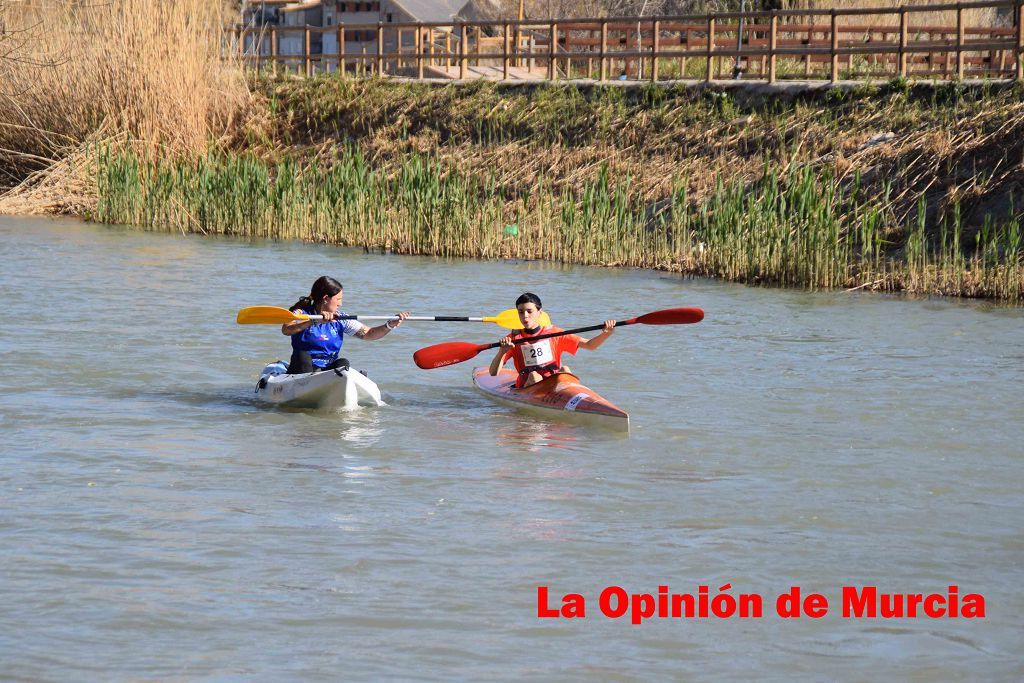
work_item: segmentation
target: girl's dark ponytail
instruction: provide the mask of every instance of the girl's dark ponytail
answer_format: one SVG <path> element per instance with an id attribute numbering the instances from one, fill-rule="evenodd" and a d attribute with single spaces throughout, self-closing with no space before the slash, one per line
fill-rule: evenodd
<path id="1" fill-rule="evenodd" d="M 312 299 L 308 296 L 304 296 L 299 299 L 296 303 L 289 307 L 289 310 L 296 310 L 296 309 L 305 311 L 313 309 L 313 303 Z"/>

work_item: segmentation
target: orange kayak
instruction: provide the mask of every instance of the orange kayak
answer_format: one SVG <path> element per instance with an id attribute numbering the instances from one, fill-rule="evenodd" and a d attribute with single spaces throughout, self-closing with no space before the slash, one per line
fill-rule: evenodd
<path id="1" fill-rule="evenodd" d="M 564 372 L 546 378 L 530 387 L 515 390 L 516 371 L 502 368 L 496 376 L 489 375 L 488 368 L 478 367 L 473 370 L 474 385 L 481 391 L 498 402 L 518 408 L 536 409 L 550 416 L 603 425 L 616 429 L 629 430 L 628 414 L 592 390 L 581 384 L 578 377 L 570 373 Z"/>

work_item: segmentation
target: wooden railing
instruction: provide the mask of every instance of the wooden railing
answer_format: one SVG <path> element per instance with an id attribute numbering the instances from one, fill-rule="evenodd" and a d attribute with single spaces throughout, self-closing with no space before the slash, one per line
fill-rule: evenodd
<path id="1" fill-rule="evenodd" d="M 713 13 L 698 15 L 446 23 L 386 23 L 330 26 L 231 28 L 229 50 L 255 69 L 292 70 L 308 75 L 335 70 L 341 77 L 366 75 L 452 78 L 646 80 L 741 78 L 775 81 L 784 79 L 825 80 L 889 77 L 959 79 L 970 77 L 1022 79 L 1024 67 L 1024 0 L 1006 0 L 908 7 Z M 284 40 L 297 38 L 302 49 L 281 50 Z M 340 60 L 336 46 L 344 45 Z M 983 22 L 971 17 L 988 16 Z"/>

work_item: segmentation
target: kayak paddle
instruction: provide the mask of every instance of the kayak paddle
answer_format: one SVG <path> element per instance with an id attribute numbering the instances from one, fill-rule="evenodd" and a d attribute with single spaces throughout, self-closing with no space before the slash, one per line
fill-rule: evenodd
<path id="1" fill-rule="evenodd" d="M 420 349 L 413 354 L 415 364 L 422 369 L 432 369 L 462 362 L 471 359 L 483 351 L 499 347 L 500 343 L 480 345 L 467 342 L 447 342 Z M 658 325 L 687 324 L 700 322 L 705 315 L 701 308 L 674 308 L 656 311 L 633 318 L 615 323 L 616 327 L 635 324 Z M 517 344 L 530 343 L 543 339 L 589 331 L 603 329 L 604 325 L 600 324 L 551 333 L 513 341 Z"/>
<path id="2" fill-rule="evenodd" d="M 282 324 L 299 320 L 321 320 L 322 316 L 316 315 L 296 314 L 285 308 L 270 306 L 254 306 L 241 309 L 238 313 L 236 320 L 237 324 Z M 431 317 L 413 316 L 407 317 L 405 321 L 468 322 L 490 322 L 509 329 L 518 329 L 522 327 L 517 309 L 508 309 L 495 316 L 479 317 L 440 316 Z M 369 320 L 393 320 L 397 318 L 393 315 L 385 316 L 342 315 L 334 319 Z M 550 319 L 545 311 L 541 321 L 541 325 L 551 325 Z"/>

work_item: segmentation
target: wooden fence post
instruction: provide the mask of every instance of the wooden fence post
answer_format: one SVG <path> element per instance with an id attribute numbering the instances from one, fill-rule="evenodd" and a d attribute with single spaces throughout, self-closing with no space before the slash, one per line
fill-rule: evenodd
<path id="1" fill-rule="evenodd" d="M 460 24 L 459 27 L 460 32 L 459 49 L 459 79 L 465 79 L 468 62 L 466 55 L 468 52 L 468 27 L 464 24 Z"/>
<path id="2" fill-rule="evenodd" d="M 277 41 L 276 28 L 271 28 L 270 35 L 270 49 L 272 65 L 272 72 L 275 77 L 278 69 L 277 48 Z M 263 46 L 261 44 L 259 52 Z"/>
<path id="3" fill-rule="evenodd" d="M 383 58 L 384 50 L 384 30 L 382 22 L 378 22 L 377 32 L 376 33 L 377 41 L 376 60 L 375 58 L 376 68 L 376 74 L 378 78 L 383 76 L 384 72 L 383 68 L 384 62 Z"/>
<path id="4" fill-rule="evenodd" d="M 772 10 L 770 18 L 769 50 L 768 77 L 768 83 L 775 83 L 777 72 L 776 69 L 777 64 L 776 55 L 777 43 L 778 21 L 778 17 L 775 10 Z"/>
<path id="5" fill-rule="evenodd" d="M 345 44 L 345 38 L 344 23 L 342 22 L 337 25 L 338 57 L 338 65 L 339 77 L 343 79 L 346 77 Z"/>
<path id="6" fill-rule="evenodd" d="M 830 72 L 830 81 L 835 84 L 838 80 L 839 72 L 839 59 L 838 50 L 839 46 L 838 29 L 838 20 L 835 8 L 831 9 L 831 38 L 830 59 L 831 63 Z"/>
<path id="7" fill-rule="evenodd" d="M 606 57 L 607 47 L 607 20 L 601 18 L 600 25 L 600 51 L 599 55 L 600 67 L 600 81 L 607 81 L 607 61 Z"/>
<path id="8" fill-rule="evenodd" d="M 958 3 L 957 12 L 957 31 L 956 48 L 957 52 L 956 57 L 956 78 L 961 81 L 964 77 L 964 40 L 965 36 L 964 17 L 964 10 Z"/>
<path id="9" fill-rule="evenodd" d="M 557 22 L 553 21 L 550 23 L 549 40 L 549 54 L 548 75 L 548 79 L 552 81 L 556 80 L 557 76 L 556 58 L 557 40 Z"/>
<path id="10" fill-rule="evenodd" d="M 706 76 L 705 81 L 710 82 L 713 78 L 713 63 L 715 36 L 715 17 L 713 14 L 708 17 L 708 27 L 707 31 L 708 35 L 707 53 Z"/>
<path id="11" fill-rule="evenodd" d="M 414 43 L 417 56 L 416 55 L 417 67 L 417 75 L 419 79 L 424 79 L 423 40 L 423 29 L 422 22 L 418 22 L 417 25 Z"/>
<path id="12" fill-rule="evenodd" d="M 907 54 L 908 36 L 908 17 L 905 8 L 900 7 L 900 30 L 899 41 L 898 64 L 898 73 L 901 78 L 906 78 L 908 74 L 908 58 Z"/>
<path id="13" fill-rule="evenodd" d="M 308 77 L 312 76 L 312 67 L 311 44 L 311 34 L 309 26 L 307 25 L 304 32 L 305 44 L 305 66 L 306 76 Z"/>
<path id="14" fill-rule="evenodd" d="M 517 22 L 515 29 L 514 35 L 514 39 L 516 56 L 512 66 L 518 67 L 520 66 L 519 59 L 519 53 L 521 49 L 521 33 L 522 29 L 520 24 Z"/>
<path id="15" fill-rule="evenodd" d="M 509 80 L 510 62 L 510 38 L 511 28 L 509 23 L 505 22 L 503 26 L 503 80 Z"/>
<path id="16" fill-rule="evenodd" d="M 657 82 L 659 69 L 660 33 L 660 20 L 655 19 L 653 22 L 652 57 L 651 78 L 651 82 Z"/>

